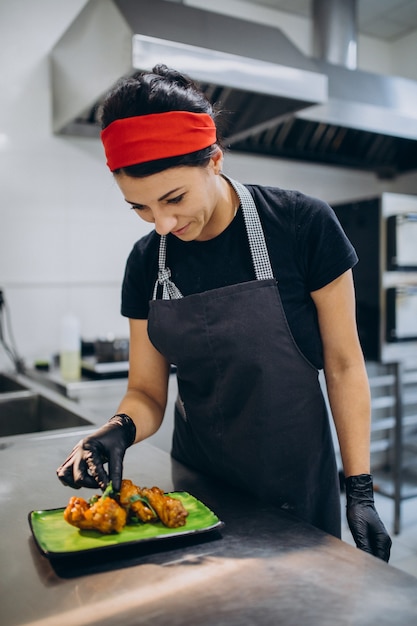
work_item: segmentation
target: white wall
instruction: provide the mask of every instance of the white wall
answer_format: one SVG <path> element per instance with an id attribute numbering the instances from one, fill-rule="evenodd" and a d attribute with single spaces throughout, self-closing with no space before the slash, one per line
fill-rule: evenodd
<path id="1" fill-rule="evenodd" d="M 399 75 L 415 80 L 417 79 L 417 66 L 416 62 L 417 56 L 417 32 L 414 31 L 406 36 L 398 40 L 393 48 L 393 71 Z"/>
<path id="2" fill-rule="evenodd" d="M 84 338 L 91 338 L 109 333 L 127 336 L 127 322 L 119 315 L 120 287 L 126 255 L 134 241 L 149 229 L 127 208 L 103 162 L 103 152 L 99 140 L 54 137 L 50 130 L 50 95 L 47 53 L 84 4 L 86 0 L 36 0 L 16 0 L 12 2 L 0 0 L 0 51 L 1 55 L 0 96 L 0 286 L 4 291 L 19 352 L 29 362 L 57 352 L 59 320 L 69 308 L 80 317 Z M 0 364 L 10 364 L 0 347 Z"/>
<path id="3" fill-rule="evenodd" d="M 108 333 L 127 336 L 127 323 L 119 314 L 121 281 L 126 257 L 134 241 L 149 229 L 126 207 L 104 164 L 102 148 L 98 140 L 54 137 L 50 129 L 50 95 L 47 54 L 87 0 L 0 0 L 0 285 L 6 297 L 18 350 L 28 364 L 57 351 L 59 318 L 70 308 L 81 318 L 83 337 L 89 339 Z M 347 198 L 368 196 L 385 191 L 417 193 L 416 178 L 410 175 L 391 183 L 378 181 L 372 174 L 279 160 L 228 154 L 226 158 L 226 169 L 229 174 L 245 182 L 256 182 L 298 189 L 333 202 Z M 265 9 L 254 10 L 252 6 L 236 0 L 213 1 L 210 5 L 216 10 L 234 10 L 250 19 L 276 20 L 300 46 L 308 46 L 309 21 Z M 398 63 L 387 44 L 367 40 L 369 65 L 384 57 Z M 11 365 L 0 346 L 0 370 Z M 203 5 L 195 0 L 187 4 Z"/>

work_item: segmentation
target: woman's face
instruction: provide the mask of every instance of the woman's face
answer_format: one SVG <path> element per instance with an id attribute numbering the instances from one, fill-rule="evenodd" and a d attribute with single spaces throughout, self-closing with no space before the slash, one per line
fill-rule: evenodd
<path id="1" fill-rule="evenodd" d="M 172 234 L 184 241 L 203 241 L 217 236 L 230 222 L 230 215 L 236 202 L 233 190 L 220 174 L 223 156 L 220 150 L 205 167 L 194 167 L 182 166 L 173 168 L 142 178 L 136 178 L 121 174 L 115 175 L 115 179 L 126 201 L 141 219 L 155 224 L 155 229 L 159 235 Z"/>

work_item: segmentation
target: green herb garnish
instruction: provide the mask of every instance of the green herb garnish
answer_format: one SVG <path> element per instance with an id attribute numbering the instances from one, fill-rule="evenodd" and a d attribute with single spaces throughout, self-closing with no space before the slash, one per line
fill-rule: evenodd
<path id="1" fill-rule="evenodd" d="M 117 496 L 116 492 L 114 492 L 112 484 L 112 481 L 110 481 L 104 491 L 102 495 L 103 500 L 104 499 L 108 497 L 113 498 L 114 498 Z"/>
<path id="2" fill-rule="evenodd" d="M 140 501 L 146 505 L 151 511 L 155 517 L 159 517 L 158 516 L 146 497 L 138 494 L 135 495 L 130 497 L 129 500 L 132 503 L 138 501 Z"/>
<path id="3" fill-rule="evenodd" d="M 111 480 L 103 492 L 100 496 L 96 494 L 91 497 L 88 501 L 89 505 L 91 506 L 95 504 L 100 498 L 100 497 L 104 499 L 108 497 L 115 498 L 116 498 L 117 495 L 113 488 Z"/>

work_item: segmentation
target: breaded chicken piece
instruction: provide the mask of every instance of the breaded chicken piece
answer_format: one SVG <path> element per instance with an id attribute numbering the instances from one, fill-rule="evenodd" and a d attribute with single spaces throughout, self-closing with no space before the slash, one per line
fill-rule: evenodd
<path id="1" fill-rule="evenodd" d="M 167 495 L 160 489 L 154 486 L 151 489 L 145 488 L 140 489 L 141 494 L 146 497 L 152 507 L 164 525 L 170 528 L 177 528 L 185 525 L 188 512 L 180 501 Z"/>
<path id="2" fill-rule="evenodd" d="M 91 506 L 83 498 L 72 497 L 67 507 L 64 512 L 64 519 L 72 525 L 84 530 L 96 530 L 104 534 L 109 534 L 113 532 L 120 532 L 126 524 L 127 514 L 125 510 L 113 499 L 109 497 L 101 497 Z"/>
<path id="3" fill-rule="evenodd" d="M 141 497 L 141 490 L 131 480 L 123 479 L 121 485 L 119 500 L 122 507 L 132 516 L 137 516 L 141 521 L 146 522 L 152 521 L 157 519 L 155 512 L 144 502 L 136 498 Z"/>
<path id="4" fill-rule="evenodd" d="M 120 532 L 126 524 L 127 518 L 127 513 L 113 498 L 108 497 L 104 498 L 99 498 L 89 509 L 85 514 L 86 519 L 91 520 L 92 526 L 95 529 L 104 534 L 109 534 L 113 532 Z"/>
<path id="5" fill-rule="evenodd" d="M 88 510 L 90 506 L 88 502 L 82 498 L 76 496 L 72 496 L 64 512 L 64 518 L 68 523 L 81 529 L 91 529 L 91 521 L 86 519 L 85 514 Z"/>

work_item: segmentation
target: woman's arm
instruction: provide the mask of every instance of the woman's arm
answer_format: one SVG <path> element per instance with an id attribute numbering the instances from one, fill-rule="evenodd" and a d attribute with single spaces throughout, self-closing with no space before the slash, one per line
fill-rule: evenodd
<path id="1" fill-rule="evenodd" d="M 323 288 L 311 293 L 317 311 L 324 352 L 324 372 L 330 405 L 338 437 L 345 476 L 369 474 L 370 470 L 370 393 L 366 369 L 357 331 L 355 309 L 355 298 L 352 271 L 349 270 Z"/>
<path id="2" fill-rule="evenodd" d="M 390 556 L 391 540 L 375 508 L 373 493 L 373 482 L 370 473 L 370 424 L 371 418 L 369 385 L 363 356 L 357 332 L 355 310 L 355 299 L 352 272 L 349 270 L 323 288 L 311 293 L 317 309 L 324 353 L 324 369 L 330 405 L 337 431 L 346 481 L 346 512 L 348 524 L 358 548 L 388 562 Z"/>
<path id="3" fill-rule="evenodd" d="M 147 320 L 130 319 L 129 373 L 127 391 L 118 408 L 117 412 L 127 414 L 134 421 L 136 428 L 136 435 L 135 442 L 141 441 L 155 433 L 160 426 L 163 419 L 166 406 L 169 374 L 169 364 L 166 360 L 154 347 L 149 339 L 147 329 Z"/>
<path id="4" fill-rule="evenodd" d="M 169 364 L 153 347 L 148 338 L 146 320 L 130 320 L 130 356 L 128 388 L 115 416 L 111 417 L 100 429 L 78 442 L 65 461 L 57 470 L 58 477 L 63 484 L 76 488 L 85 487 L 105 489 L 110 480 L 116 493 L 120 491 L 123 471 L 123 461 L 126 449 L 136 441 L 140 441 L 153 434 L 160 427 L 166 407 L 169 368 Z M 107 472 L 104 466 L 108 465 Z"/>

